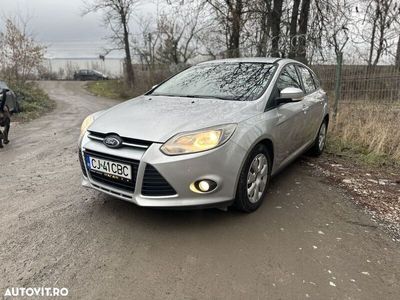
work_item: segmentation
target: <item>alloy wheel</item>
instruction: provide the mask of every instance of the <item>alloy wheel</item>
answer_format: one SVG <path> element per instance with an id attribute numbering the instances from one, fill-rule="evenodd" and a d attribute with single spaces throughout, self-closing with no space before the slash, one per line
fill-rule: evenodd
<path id="1" fill-rule="evenodd" d="M 265 190 L 268 178 L 268 160 L 264 154 L 260 153 L 255 157 L 250 165 L 247 178 L 247 193 L 250 203 L 254 203 L 258 202 L 261 198 Z"/>

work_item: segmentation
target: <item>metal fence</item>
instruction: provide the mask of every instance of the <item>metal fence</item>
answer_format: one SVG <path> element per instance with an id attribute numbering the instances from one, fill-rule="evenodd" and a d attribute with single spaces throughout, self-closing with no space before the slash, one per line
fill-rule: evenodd
<path id="1" fill-rule="evenodd" d="M 371 67 L 360 65 L 343 65 L 342 71 L 341 84 L 340 100 L 345 101 L 353 101 L 358 100 L 384 102 L 400 101 L 400 68 L 392 66 L 379 66 Z M 336 78 L 336 65 L 316 65 L 311 67 L 317 74 L 321 80 L 323 87 L 332 98 L 334 93 Z"/>

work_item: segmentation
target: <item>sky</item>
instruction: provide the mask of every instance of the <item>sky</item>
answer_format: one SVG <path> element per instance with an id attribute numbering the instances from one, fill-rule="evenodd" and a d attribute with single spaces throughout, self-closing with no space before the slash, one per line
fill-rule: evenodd
<path id="1" fill-rule="evenodd" d="M 46 56 L 52 58 L 97 57 L 107 46 L 107 42 L 104 38 L 108 35 L 108 30 L 102 24 L 101 14 L 96 14 L 92 13 L 88 15 L 82 16 L 84 5 L 82 0 L 0 0 L 0 17 L 4 19 L 4 16 L 17 14 L 29 19 L 29 31 L 32 32 L 37 40 L 45 44 L 48 48 Z M 149 2 L 141 5 L 137 14 L 150 14 L 155 4 Z M 108 57 L 118 57 L 122 54 L 113 52 Z M 0 29 L 4 28 L 4 24 L 0 22 Z"/>

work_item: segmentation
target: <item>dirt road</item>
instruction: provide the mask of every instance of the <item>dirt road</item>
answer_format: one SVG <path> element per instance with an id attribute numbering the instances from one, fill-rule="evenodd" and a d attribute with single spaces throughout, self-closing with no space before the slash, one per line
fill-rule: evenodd
<path id="1" fill-rule="evenodd" d="M 42 82 L 43 86 L 58 105 L 54 112 L 30 123 L 12 127 L 10 145 L 0 151 L 0 296 L 9 287 L 65 287 L 69 289 L 69 297 L 75 299 L 323 299 L 400 299 L 400 247 L 356 208 L 343 192 L 314 174 L 311 168 L 299 160 L 274 179 L 265 203 L 258 211 L 250 215 L 216 210 L 192 211 L 178 211 L 146 209 L 81 187 L 79 164 L 77 158 L 77 143 L 80 123 L 89 113 L 114 105 L 115 101 L 94 97 L 83 91 L 81 83 L 63 82 Z"/>

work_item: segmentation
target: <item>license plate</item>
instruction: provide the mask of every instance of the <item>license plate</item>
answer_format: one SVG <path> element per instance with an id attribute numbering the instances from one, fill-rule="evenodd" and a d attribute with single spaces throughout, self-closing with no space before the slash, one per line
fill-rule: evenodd
<path id="1" fill-rule="evenodd" d="M 87 155 L 86 158 L 86 162 L 91 171 L 102 173 L 104 175 L 108 175 L 108 177 L 113 177 L 122 178 L 130 180 L 132 179 L 131 165 L 111 161 L 94 157 Z"/>

